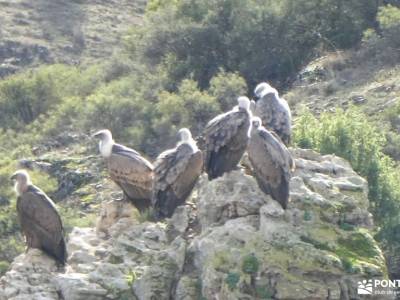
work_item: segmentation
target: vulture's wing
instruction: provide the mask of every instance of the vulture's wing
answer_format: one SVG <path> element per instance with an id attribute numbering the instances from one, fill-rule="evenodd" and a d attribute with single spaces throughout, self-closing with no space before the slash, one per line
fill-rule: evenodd
<path id="1" fill-rule="evenodd" d="M 34 246 L 41 248 L 57 258 L 62 262 L 65 262 L 66 258 L 66 253 L 63 235 L 63 227 L 62 222 L 53 202 L 45 193 L 35 186 L 31 185 L 25 193 L 18 197 L 17 204 L 17 210 L 23 232 L 28 235 L 27 240 L 32 239 L 38 244 Z"/>
<path id="2" fill-rule="evenodd" d="M 226 145 L 237 133 L 239 129 L 245 122 L 249 122 L 249 117 L 247 111 L 238 110 L 235 110 L 222 114 L 211 120 L 207 125 L 204 132 L 204 136 L 206 137 L 206 144 L 207 152 L 214 151 L 218 151 L 222 147 Z"/>
<path id="3" fill-rule="evenodd" d="M 108 160 L 108 165 L 111 178 L 115 181 L 120 184 L 130 184 L 141 187 L 151 189 L 151 184 L 152 172 L 153 168 L 152 164 L 144 158 L 137 152 L 134 150 L 119 144 L 114 144 L 112 149 L 112 153 Z"/>
<path id="4" fill-rule="evenodd" d="M 272 161 L 277 167 L 281 167 L 284 171 L 285 175 L 289 175 L 290 171 L 294 168 L 294 163 L 290 152 L 276 133 L 272 131 L 268 131 L 264 129 L 259 129 L 258 132 L 263 141 L 263 144 L 269 156 Z"/>
<path id="5" fill-rule="evenodd" d="M 289 199 L 289 190 L 290 172 L 292 161 L 290 153 L 278 137 L 273 133 L 262 128 L 257 130 L 256 134 L 252 135 L 248 150 L 249 152 L 249 157 L 253 167 L 255 175 L 260 186 L 264 191 L 269 194 L 282 205 L 285 210 Z"/>
<path id="6" fill-rule="evenodd" d="M 154 165 L 154 187 L 155 191 L 162 191 L 176 182 L 177 178 L 185 171 L 189 163 L 191 157 L 193 153 L 193 151 L 190 145 L 183 143 L 177 147 L 173 149 L 168 150 L 160 154 L 156 161 Z"/>

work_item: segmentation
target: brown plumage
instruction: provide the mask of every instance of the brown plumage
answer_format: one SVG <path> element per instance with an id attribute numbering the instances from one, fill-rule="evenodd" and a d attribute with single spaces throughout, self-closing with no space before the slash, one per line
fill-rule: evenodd
<path id="1" fill-rule="evenodd" d="M 52 200 L 42 191 L 31 183 L 27 172 L 20 170 L 15 173 L 11 178 L 16 180 L 15 189 L 18 195 L 17 202 L 17 210 L 19 222 L 23 233 L 26 239 L 27 247 L 40 249 L 57 260 L 60 264 L 65 265 L 67 258 L 67 254 L 62 221 Z"/>
<path id="2" fill-rule="evenodd" d="M 261 119 L 255 116 L 253 119 L 249 144 L 248 149 L 249 159 L 252 165 L 256 179 L 260 187 L 265 193 L 270 194 L 272 198 L 279 202 L 284 209 L 286 209 L 289 199 L 289 185 L 291 172 L 294 168 L 294 162 L 289 151 L 276 134 L 268 130 L 261 125 Z"/>
<path id="3" fill-rule="evenodd" d="M 225 173 L 234 170 L 237 166 L 245 151 L 247 146 L 250 124 L 251 112 L 249 111 L 250 103 L 249 99 L 246 97 L 241 97 L 238 99 L 239 105 L 229 112 L 219 115 L 208 123 L 203 134 L 205 141 L 205 155 L 204 166 L 205 170 L 208 174 L 210 180 L 221 176 Z"/>
<path id="4" fill-rule="evenodd" d="M 275 132 L 285 144 L 287 147 L 290 143 L 292 130 L 291 129 L 291 112 L 288 103 L 284 99 L 279 97 L 277 90 L 273 88 L 268 84 L 264 82 L 259 84 L 256 88 L 255 91 L 256 98 L 258 99 L 255 104 L 254 115 L 260 117 L 264 126 L 269 130 Z"/>
<path id="5" fill-rule="evenodd" d="M 152 201 L 156 218 L 171 217 L 176 207 L 183 204 L 191 192 L 196 182 L 202 171 L 203 164 L 202 153 L 198 148 L 188 129 L 185 128 L 180 130 L 181 140 L 175 148 L 165 151 L 159 155 L 154 164 L 154 174 L 153 197 Z"/>
<path id="6" fill-rule="evenodd" d="M 94 136 L 101 138 L 99 146 L 101 155 L 106 159 L 109 172 L 111 179 L 123 190 L 125 199 L 131 202 L 139 211 L 143 211 L 151 206 L 151 201 L 153 174 L 153 165 L 133 149 L 115 143 L 112 139 L 111 133 L 107 130 L 103 130 L 96 133 Z"/>

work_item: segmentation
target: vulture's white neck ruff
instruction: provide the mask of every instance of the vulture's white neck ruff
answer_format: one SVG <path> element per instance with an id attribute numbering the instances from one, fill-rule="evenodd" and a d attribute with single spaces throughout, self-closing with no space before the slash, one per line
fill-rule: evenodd
<path id="1" fill-rule="evenodd" d="M 260 83 L 255 90 L 256 95 L 260 97 L 261 98 L 269 94 L 274 94 L 277 99 L 279 96 L 278 91 L 267 83 Z"/>
<path id="2" fill-rule="evenodd" d="M 192 135 L 189 129 L 185 128 L 183 128 L 179 131 L 180 137 L 181 135 L 181 140 L 178 144 L 178 146 L 182 144 L 186 144 L 190 146 L 191 147 L 193 152 L 197 152 L 198 150 L 198 148 L 196 142 L 192 137 Z"/>
<path id="3" fill-rule="evenodd" d="M 198 151 L 199 150 L 196 143 L 192 138 L 191 140 L 183 141 L 180 142 L 180 144 L 186 144 L 190 146 L 192 148 L 193 152 L 193 153 Z"/>
<path id="4" fill-rule="evenodd" d="M 112 148 L 114 144 L 114 142 L 112 138 L 107 138 L 105 139 L 100 141 L 99 144 L 99 149 L 101 156 L 107 158 L 111 156 L 112 152 Z"/>
<path id="5" fill-rule="evenodd" d="M 192 148 L 193 152 L 197 152 L 199 150 L 197 146 L 196 141 L 190 136 L 186 136 L 184 135 L 182 139 L 179 143 L 178 146 L 182 144 L 186 144 L 188 145 Z"/>
<path id="6" fill-rule="evenodd" d="M 14 189 L 17 195 L 17 196 L 21 196 L 27 189 L 30 184 L 31 186 L 31 184 L 30 180 L 28 180 L 25 182 L 16 181 L 15 186 L 14 184 Z"/>
<path id="7" fill-rule="evenodd" d="M 238 98 L 238 107 L 239 109 L 243 109 L 249 111 L 250 109 L 250 101 L 247 97 L 243 96 L 242 96 Z"/>

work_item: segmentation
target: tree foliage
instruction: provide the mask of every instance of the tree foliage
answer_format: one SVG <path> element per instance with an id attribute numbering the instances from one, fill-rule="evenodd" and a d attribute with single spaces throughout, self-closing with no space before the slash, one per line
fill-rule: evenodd
<path id="1" fill-rule="evenodd" d="M 131 51 L 137 56 L 142 58 L 151 66 L 162 65 L 167 69 L 172 81 L 178 83 L 184 78 L 190 77 L 197 81 L 201 88 L 208 87 L 210 79 L 221 69 L 231 72 L 238 72 L 245 78 L 250 87 L 263 80 L 269 80 L 279 85 L 283 84 L 313 57 L 320 46 L 332 48 L 345 48 L 353 46 L 361 39 L 363 31 L 374 24 L 378 3 L 374 0 L 286 0 L 282 1 L 264 0 L 241 1 L 237 0 L 178 0 L 160 6 L 157 1 L 151 1 L 149 6 L 154 8 L 150 9 L 144 25 L 136 30 L 131 38 Z"/>

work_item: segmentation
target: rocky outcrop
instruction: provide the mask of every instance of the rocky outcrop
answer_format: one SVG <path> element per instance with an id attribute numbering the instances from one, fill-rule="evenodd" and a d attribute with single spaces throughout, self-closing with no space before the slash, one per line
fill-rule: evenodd
<path id="1" fill-rule="evenodd" d="M 116 202 L 108 202 L 104 204 L 102 215 L 97 226 L 99 232 L 91 228 L 76 228 L 69 234 L 68 249 L 70 254 L 68 266 L 63 270 L 58 270 L 52 260 L 37 250 L 32 249 L 18 257 L 13 263 L 10 270 L 0 281 L 0 299 L 63 299 L 67 300 L 110 299 L 290 299 L 359 299 L 356 289 L 358 280 L 388 277 L 385 262 L 380 250 L 370 234 L 373 225 L 371 216 L 368 212 L 367 187 L 366 181 L 357 175 L 344 160 L 333 156 L 321 156 L 314 152 L 306 150 L 294 150 L 297 168 L 291 182 L 291 202 L 285 212 L 276 201 L 260 191 L 254 178 L 241 171 L 235 171 L 209 182 L 205 176 L 201 177 L 188 204 L 178 208 L 172 218 L 161 224 L 143 220 L 144 216 L 134 218 L 129 208 Z"/>

